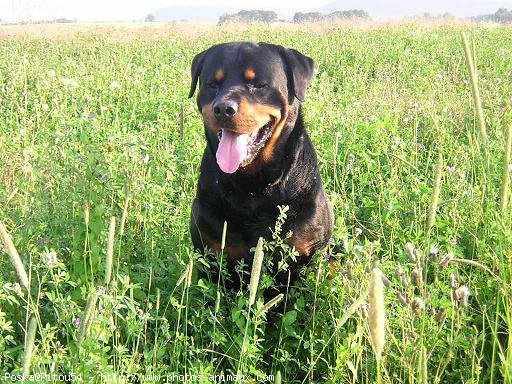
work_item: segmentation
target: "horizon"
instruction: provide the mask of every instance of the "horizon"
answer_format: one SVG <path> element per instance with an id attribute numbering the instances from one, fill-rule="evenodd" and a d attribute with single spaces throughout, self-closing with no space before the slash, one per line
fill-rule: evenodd
<path id="1" fill-rule="evenodd" d="M 320 0 L 315 3 L 315 7 L 311 7 L 311 3 L 304 0 L 282 0 L 277 7 L 274 2 L 267 0 L 260 1 L 257 7 L 247 1 L 222 0 L 213 2 L 198 0 L 189 1 L 186 6 L 177 1 L 155 0 L 148 0 L 143 3 L 133 0 L 123 1 L 119 0 L 109 1 L 91 0 L 87 1 L 79 0 L 70 1 L 60 0 L 45 0 L 41 1 L 31 0 L 0 0 L 0 20 L 10 23 L 48 21 L 59 19 L 65 19 L 80 22 L 108 22 L 141 21 L 149 14 L 153 14 L 156 21 L 168 21 L 185 19 L 189 21 L 215 21 L 223 13 L 258 9 L 275 11 L 281 19 L 289 19 L 297 12 L 314 12 L 329 13 L 335 10 L 361 9 L 369 13 L 370 17 L 377 19 L 394 19 L 411 16 L 420 16 L 426 13 L 437 15 L 448 13 L 452 14 L 456 17 L 468 17 L 493 13 L 500 8 L 512 8 L 512 0 L 493 0 L 489 1 L 479 0 L 455 0 L 448 2 L 437 0 L 427 2 L 417 0 L 404 3 L 398 0 L 382 0 L 378 1 L 362 0 L 347 0 L 342 2 L 344 6 L 338 5 L 341 0 Z"/>

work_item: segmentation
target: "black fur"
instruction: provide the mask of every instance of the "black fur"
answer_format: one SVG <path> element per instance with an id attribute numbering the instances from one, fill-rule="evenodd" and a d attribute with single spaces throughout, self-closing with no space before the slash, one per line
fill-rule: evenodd
<path id="1" fill-rule="evenodd" d="M 300 107 L 313 74 L 313 60 L 297 51 L 272 44 L 243 42 L 216 45 L 197 55 L 193 60 L 190 98 L 194 94 L 198 81 L 200 86 L 197 102 L 199 109 L 223 96 L 247 100 L 251 105 L 260 104 L 269 105 L 288 113 L 279 138 L 272 152 L 271 159 L 264 160 L 261 153 L 253 160 L 254 166 L 250 165 L 231 174 L 224 173 L 217 164 L 215 154 L 220 140 L 205 119 L 205 131 L 207 142 L 201 165 L 196 198 L 193 203 L 190 227 L 193 244 L 199 250 L 219 243 L 222 235 L 223 222 L 227 221 L 226 253 L 231 272 L 239 258 L 253 259 L 250 248 L 255 246 L 260 236 L 269 239 L 279 213 L 278 205 L 289 205 L 283 235 L 289 231 L 293 233 L 289 243 L 300 249 L 303 243 L 310 244 L 305 251 L 301 251 L 296 264 L 291 266 L 293 280 L 300 268 L 309 261 L 314 251 L 325 247 L 332 234 L 333 224 L 332 209 L 323 188 L 313 145 L 305 129 Z M 268 85 L 254 89 L 242 75 L 245 67 L 254 68 L 258 80 Z M 220 68 L 226 76 L 217 84 L 213 84 L 215 73 Z"/>

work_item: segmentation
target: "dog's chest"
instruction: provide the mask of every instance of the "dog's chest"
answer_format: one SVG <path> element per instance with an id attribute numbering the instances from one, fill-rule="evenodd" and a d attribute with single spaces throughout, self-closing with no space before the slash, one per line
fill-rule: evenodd
<path id="1" fill-rule="evenodd" d="M 265 216 L 277 209 L 277 205 L 280 205 L 281 201 L 275 194 L 253 192 L 239 191 L 227 189 L 221 192 L 221 200 L 223 201 L 223 205 L 230 213 L 235 214 L 241 217 L 246 217 L 249 219 L 256 219 L 260 220 Z"/>

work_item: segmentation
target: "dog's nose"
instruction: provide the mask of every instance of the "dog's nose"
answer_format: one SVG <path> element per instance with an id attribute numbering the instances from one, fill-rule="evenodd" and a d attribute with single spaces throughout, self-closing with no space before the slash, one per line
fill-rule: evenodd
<path id="1" fill-rule="evenodd" d="M 228 100 L 229 101 L 223 100 L 225 101 L 220 101 L 214 104 L 213 109 L 216 118 L 219 119 L 231 119 L 237 113 L 238 109 L 238 105 L 236 102 Z"/>

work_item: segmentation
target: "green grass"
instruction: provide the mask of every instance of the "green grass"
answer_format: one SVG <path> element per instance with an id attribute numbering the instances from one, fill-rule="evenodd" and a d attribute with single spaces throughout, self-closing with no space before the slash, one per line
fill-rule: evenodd
<path id="1" fill-rule="evenodd" d="M 128 383 L 131 375 L 146 375 L 145 383 L 176 382 L 178 374 L 203 375 L 200 382 L 207 383 L 216 375 L 279 376 L 286 383 L 375 383 L 378 371 L 370 340 L 365 299 L 371 269 L 377 264 L 391 282 L 386 288 L 386 342 L 380 363 L 382 383 L 471 383 L 512 382 L 512 347 L 508 337 L 512 324 L 512 218 L 510 205 L 502 210 L 499 196 L 504 176 L 505 128 L 510 124 L 512 35 L 509 27 L 429 26 L 413 24 L 397 26 L 313 28 L 227 27 L 202 33 L 170 28 L 153 36 L 152 30 L 90 34 L 82 31 L 72 38 L 4 37 L 0 48 L 0 218 L 13 238 L 30 280 L 29 295 L 19 283 L 16 271 L 4 251 L 0 260 L 0 372 L 20 376 L 28 359 L 30 373 L 48 373 L 49 382 L 58 382 L 58 375 L 72 375 L 87 383 Z M 190 79 L 189 68 L 193 56 L 215 42 L 247 39 L 277 43 L 295 48 L 315 59 L 318 70 L 303 107 L 306 124 L 317 150 L 324 183 L 335 209 L 335 240 L 343 246 L 340 268 L 326 263 L 319 254 L 298 285 L 272 310 L 263 312 L 263 290 L 273 283 L 266 257 L 254 306 L 249 303 L 249 291 L 226 292 L 214 281 L 196 279 L 194 270 L 205 267 L 206 261 L 193 251 L 187 225 L 204 143 L 202 124 L 193 99 L 186 99 Z M 460 33 L 472 32 L 488 142 L 480 139 L 467 64 Z M 437 167 L 442 171 L 435 215 L 430 216 Z M 107 262 L 110 217 L 116 217 L 112 254 Z M 277 238 L 264 245 L 268 256 L 281 240 Z"/>

